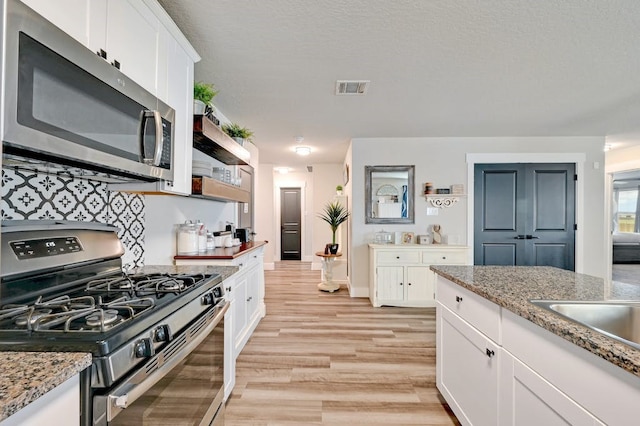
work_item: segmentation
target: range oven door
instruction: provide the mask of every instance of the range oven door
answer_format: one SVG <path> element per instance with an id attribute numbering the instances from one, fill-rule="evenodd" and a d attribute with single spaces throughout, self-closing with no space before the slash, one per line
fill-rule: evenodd
<path id="1" fill-rule="evenodd" d="M 5 34 L 5 101 L 4 153 L 109 173 L 144 180 L 173 180 L 172 157 L 172 124 L 175 118 L 175 111 L 94 53 L 17 0 L 8 0 Z"/>
<path id="2" fill-rule="evenodd" d="M 145 424 L 158 425 L 224 425 L 224 315 L 230 306 L 228 302 L 221 302 L 204 313 L 151 359 L 117 386 L 111 389 L 104 395 L 93 395 L 93 425 L 141 425 Z"/>

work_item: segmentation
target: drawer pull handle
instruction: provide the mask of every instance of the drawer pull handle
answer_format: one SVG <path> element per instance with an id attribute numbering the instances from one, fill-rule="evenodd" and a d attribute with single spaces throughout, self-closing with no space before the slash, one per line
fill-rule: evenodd
<path id="1" fill-rule="evenodd" d="M 459 296 L 456 296 L 456 302 L 462 302 L 463 298 Z"/>
<path id="2" fill-rule="evenodd" d="M 490 358 L 494 356 L 495 354 L 495 352 L 494 351 L 487 348 L 486 349 L 486 355 Z"/>
<path id="3" fill-rule="evenodd" d="M 400 259 L 400 256 L 396 256 L 396 259 Z"/>
<path id="4" fill-rule="evenodd" d="M 410 286 L 413 284 L 409 283 L 407 284 Z"/>
<path id="5" fill-rule="evenodd" d="M 231 287 L 229 287 L 231 286 L 227 287 L 224 289 L 228 292 L 231 292 Z"/>
<path id="6" fill-rule="evenodd" d="M 399 283 L 402 287 L 403 283 L 402 282 Z"/>

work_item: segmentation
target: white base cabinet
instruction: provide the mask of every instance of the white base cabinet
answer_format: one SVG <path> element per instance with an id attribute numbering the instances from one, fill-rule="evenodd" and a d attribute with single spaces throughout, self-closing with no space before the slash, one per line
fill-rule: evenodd
<path id="1" fill-rule="evenodd" d="M 435 306 L 435 274 L 428 267 L 433 264 L 468 264 L 468 248 L 463 246 L 433 245 L 401 245 L 369 244 L 370 276 L 370 282 L 369 297 L 374 307 L 387 306 L 421 307 L 428 306 Z"/>
<path id="2" fill-rule="evenodd" d="M 517 315 L 438 275 L 436 281 L 437 310 L 436 321 L 437 344 L 436 359 L 436 385 L 462 424 L 467 425 L 624 425 L 637 423 L 637 404 L 640 399 L 640 378 L 581 348 Z"/>
<path id="3" fill-rule="evenodd" d="M 259 247 L 246 254 L 233 259 L 225 260 L 176 260 L 176 265 L 205 265 L 238 266 L 240 270 L 222 282 L 227 298 L 230 303 L 230 307 L 225 316 L 225 400 L 228 398 L 235 384 L 235 368 L 236 360 L 260 321 L 266 315 L 266 307 L 264 301 L 264 247 Z"/>
<path id="4" fill-rule="evenodd" d="M 77 374 L 58 386 L 51 390 L 8 418 L 0 422 L 0 426 L 35 426 L 39 425 L 56 426 L 67 426 L 80 425 L 80 384 L 79 375 Z"/>

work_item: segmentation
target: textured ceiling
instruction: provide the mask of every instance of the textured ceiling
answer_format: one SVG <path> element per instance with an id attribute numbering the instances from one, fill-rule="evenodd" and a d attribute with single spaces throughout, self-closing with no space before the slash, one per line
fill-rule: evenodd
<path id="1" fill-rule="evenodd" d="M 306 164 L 342 162 L 350 139 L 360 137 L 489 136 L 608 136 L 611 142 L 626 143 L 640 141 L 640 0 L 397 0 L 213 0 L 159 0 L 203 59 L 195 67 L 195 79 L 214 83 L 220 92 L 213 101 L 228 118 L 254 131 L 261 162 L 290 166 L 300 170 Z M 334 96 L 337 79 L 359 79 L 372 80 L 366 96 Z M 300 158 L 291 152 L 298 135 L 314 150 L 310 157 Z"/>

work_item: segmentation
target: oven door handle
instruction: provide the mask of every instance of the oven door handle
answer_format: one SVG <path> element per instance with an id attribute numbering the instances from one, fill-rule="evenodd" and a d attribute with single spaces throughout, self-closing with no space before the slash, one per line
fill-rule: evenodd
<path id="1" fill-rule="evenodd" d="M 131 405 L 166 375 L 172 369 L 186 358 L 211 332 L 220 322 L 230 306 L 230 302 L 225 302 L 223 307 L 218 310 L 214 317 L 204 328 L 200 328 L 196 334 L 189 336 L 189 328 L 178 336 L 168 345 L 159 352 L 144 366 L 126 380 L 107 396 L 107 421 L 113 420 L 117 414 Z M 175 344 L 180 345 L 180 340 L 187 340 L 177 353 L 173 353 Z M 150 375 L 147 367 L 156 363 L 159 365 Z"/>

